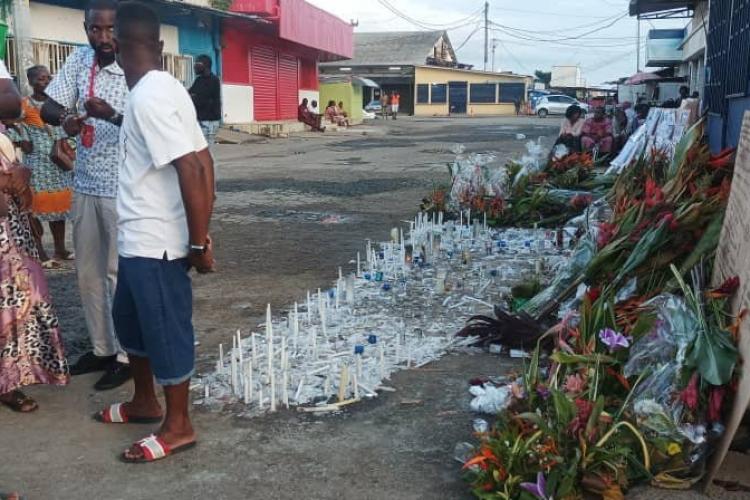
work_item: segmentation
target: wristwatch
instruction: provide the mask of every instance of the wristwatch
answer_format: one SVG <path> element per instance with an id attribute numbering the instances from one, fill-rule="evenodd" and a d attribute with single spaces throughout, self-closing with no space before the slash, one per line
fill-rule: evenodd
<path id="1" fill-rule="evenodd" d="M 207 250 L 207 245 L 197 245 L 191 244 L 190 247 L 190 251 L 191 253 L 195 253 L 201 255 L 205 254 Z"/>

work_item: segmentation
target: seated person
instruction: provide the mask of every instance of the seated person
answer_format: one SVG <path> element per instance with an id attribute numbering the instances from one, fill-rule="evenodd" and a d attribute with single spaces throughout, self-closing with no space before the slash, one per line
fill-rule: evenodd
<path id="1" fill-rule="evenodd" d="M 630 135 L 630 124 L 625 110 L 621 108 L 616 108 L 613 123 L 614 148 L 614 152 L 619 151 L 626 143 Z"/>
<path id="2" fill-rule="evenodd" d="M 645 123 L 647 118 L 650 111 L 650 105 L 643 103 L 639 103 L 635 108 L 636 115 L 632 125 L 632 130 L 629 132 L 632 134 Z"/>
<path id="3" fill-rule="evenodd" d="M 593 151 L 596 147 L 600 153 L 607 154 L 612 153 L 614 140 L 611 120 L 606 115 L 603 106 L 599 106 L 594 109 L 594 117 L 585 120 L 582 128 L 581 143 L 584 151 Z"/>
<path id="4" fill-rule="evenodd" d="M 344 116 L 340 115 L 337 107 L 335 101 L 332 100 L 328 102 L 328 105 L 325 111 L 325 117 L 327 121 L 338 126 L 349 127 L 348 119 Z"/>
<path id="5" fill-rule="evenodd" d="M 344 109 L 344 105 L 343 101 L 340 101 L 337 106 L 337 110 L 339 114 L 340 115 L 346 118 L 348 118 L 348 114 L 346 113 Z"/>
<path id="6" fill-rule="evenodd" d="M 311 113 L 315 115 L 319 115 L 318 102 L 317 100 L 312 100 L 308 108 L 308 109 Z"/>
<path id="7" fill-rule="evenodd" d="M 298 121 L 299 121 L 311 127 L 315 131 L 325 132 L 325 127 L 321 126 L 322 117 L 323 116 L 311 113 L 308 108 L 308 99 L 304 98 L 301 103 L 298 107 Z"/>
<path id="8" fill-rule="evenodd" d="M 560 130 L 559 136 L 555 144 L 563 144 L 572 152 L 580 152 L 581 148 L 581 134 L 584 121 L 582 117 L 583 112 L 579 105 L 572 105 L 567 108 Z"/>

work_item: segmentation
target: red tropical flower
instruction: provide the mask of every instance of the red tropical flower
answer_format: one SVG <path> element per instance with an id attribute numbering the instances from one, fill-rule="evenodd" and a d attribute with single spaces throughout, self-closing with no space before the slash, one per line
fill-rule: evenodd
<path id="1" fill-rule="evenodd" d="M 691 410 L 695 410 L 698 405 L 698 372 L 694 373 L 685 389 L 684 389 L 680 395 L 680 400 Z"/>
<path id="2" fill-rule="evenodd" d="M 709 395 L 708 416 L 708 420 L 712 423 L 721 421 L 721 411 L 726 390 L 725 386 L 717 387 L 719 386 L 713 386 Z"/>
<path id="3" fill-rule="evenodd" d="M 645 185 L 645 195 L 644 202 L 648 208 L 652 208 L 659 205 L 664 202 L 664 193 L 656 182 L 652 178 L 647 178 Z"/>
<path id="4" fill-rule="evenodd" d="M 576 417 L 571 422 L 567 431 L 573 435 L 577 435 L 586 428 L 594 406 L 592 402 L 584 399 L 579 398 L 575 400 L 577 411 Z"/>
<path id="5" fill-rule="evenodd" d="M 740 285 L 740 280 L 738 276 L 734 276 L 729 278 L 722 283 L 719 287 L 706 292 L 706 295 L 711 298 L 717 299 L 726 298 L 732 296 L 738 289 Z"/>

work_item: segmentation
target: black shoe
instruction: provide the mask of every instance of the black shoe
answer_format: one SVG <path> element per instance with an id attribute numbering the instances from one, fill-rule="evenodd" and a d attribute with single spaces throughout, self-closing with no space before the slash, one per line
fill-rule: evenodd
<path id="1" fill-rule="evenodd" d="M 132 378 L 130 367 L 128 364 L 121 363 L 117 361 L 113 361 L 105 373 L 94 386 L 95 390 L 101 391 L 114 389 L 122 385 Z"/>
<path id="2" fill-rule="evenodd" d="M 74 376 L 106 370 L 116 359 L 116 356 L 98 357 L 92 352 L 87 352 L 79 358 L 77 362 L 70 367 L 70 374 Z"/>

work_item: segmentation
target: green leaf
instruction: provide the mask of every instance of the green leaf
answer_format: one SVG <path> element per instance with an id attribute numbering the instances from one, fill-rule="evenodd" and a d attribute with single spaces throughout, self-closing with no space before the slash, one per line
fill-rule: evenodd
<path id="1" fill-rule="evenodd" d="M 700 262 L 703 257 L 715 251 L 718 246 L 724 219 L 725 211 L 720 211 L 712 220 L 701 238 L 698 242 L 689 256 L 685 259 L 680 267 L 680 274 L 684 275 L 687 272 Z"/>
<path id="2" fill-rule="evenodd" d="M 565 353 L 560 351 L 557 351 L 550 356 L 550 359 L 560 364 L 593 364 L 597 363 L 606 364 L 611 364 L 618 363 L 616 359 L 604 354 L 578 355 Z"/>
<path id="3" fill-rule="evenodd" d="M 728 383 L 731 379 L 738 357 L 738 351 L 729 339 L 727 333 L 713 329 L 699 333 L 687 358 L 688 365 L 697 368 L 702 378 L 713 385 L 720 386 Z"/>

